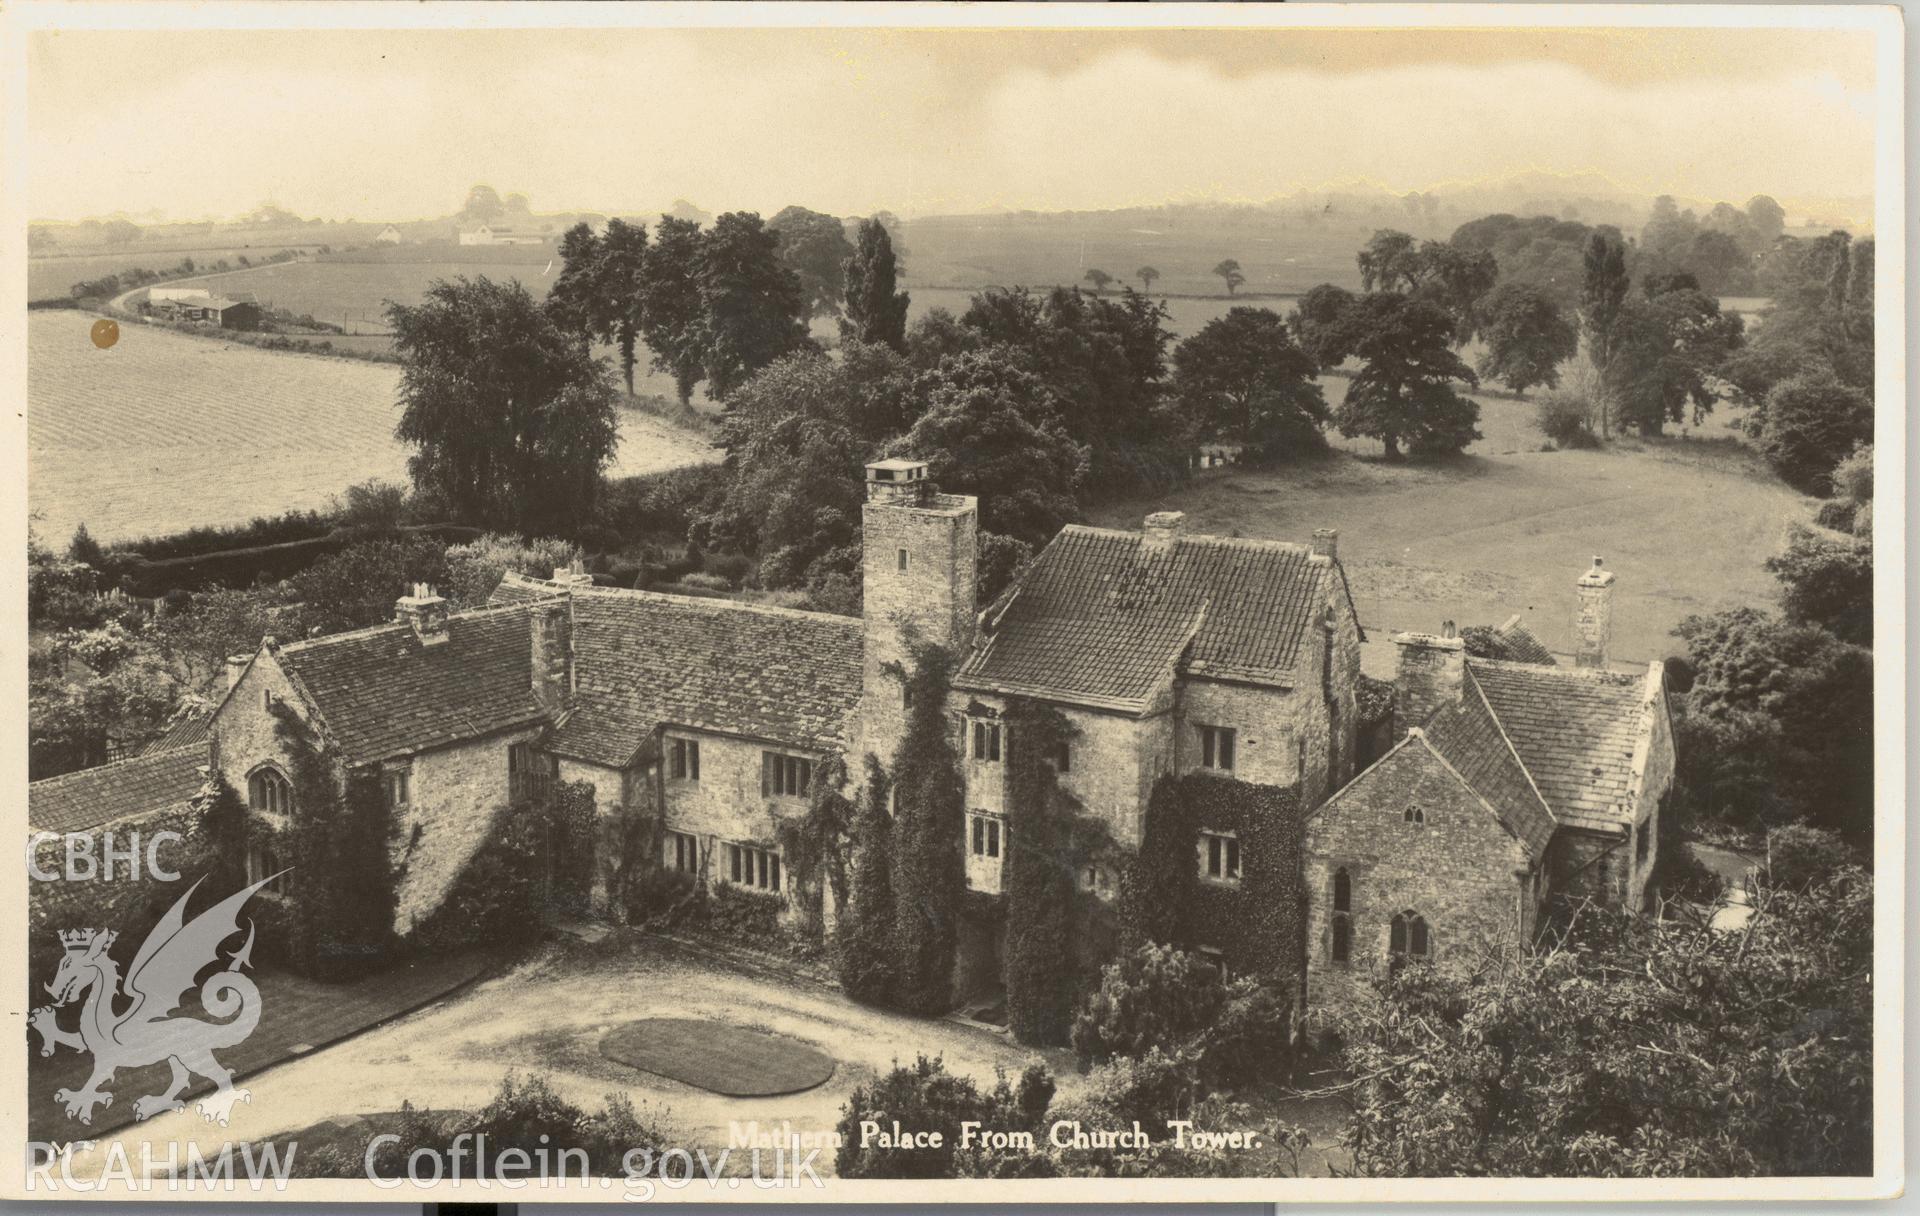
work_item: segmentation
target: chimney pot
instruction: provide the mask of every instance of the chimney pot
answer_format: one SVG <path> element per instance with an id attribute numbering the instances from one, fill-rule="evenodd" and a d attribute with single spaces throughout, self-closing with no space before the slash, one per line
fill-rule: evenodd
<path id="1" fill-rule="evenodd" d="M 450 639 L 447 601 L 435 593 L 428 583 L 414 583 L 411 594 L 402 598 L 396 602 L 396 620 L 410 625 L 415 636 L 422 646 L 430 647 L 442 644 Z"/>
<path id="2" fill-rule="evenodd" d="M 933 491 L 932 483 L 927 480 L 928 466 L 926 462 L 912 459 L 893 458 L 872 462 L 866 465 L 867 496 L 869 501 L 884 501 L 911 504 L 924 502 Z"/>

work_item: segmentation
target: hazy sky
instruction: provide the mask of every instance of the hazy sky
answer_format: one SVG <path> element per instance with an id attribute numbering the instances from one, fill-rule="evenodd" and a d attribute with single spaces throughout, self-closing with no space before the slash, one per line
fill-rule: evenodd
<path id="1" fill-rule="evenodd" d="M 1601 172 L 1634 189 L 1714 199 L 1863 197 L 1872 194 L 1874 87 L 1870 34 L 1796 31 L 1220 31 L 624 31 L 60 32 L 35 34 L 28 43 L 29 213 L 47 219 L 159 208 L 173 218 L 235 215 L 269 199 L 302 215 L 386 220 L 450 214 L 474 181 L 529 194 L 536 210 L 654 211 L 680 196 L 713 211 L 801 204 L 838 214 L 1099 208 L 1190 199 L 1255 200 L 1352 177 L 1404 190 L 1528 169 Z"/>

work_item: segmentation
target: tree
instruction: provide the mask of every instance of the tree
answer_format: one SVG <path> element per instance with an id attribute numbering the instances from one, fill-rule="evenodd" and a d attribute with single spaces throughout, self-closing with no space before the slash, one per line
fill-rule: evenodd
<path id="1" fill-rule="evenodd" d="M 1559 381 L 1558 365 L 1576 355 L 1579 340 L 1574 328 L 1546 292 L 1521 283 L 1502 283 L 1483 298 L 1479 307 L 1481 332 L 1488 346 L 1477 370 L 1481 378 L 1502 380 L 1518 394 L 1539 383 L 1555 388 Z"/>
<path id="2" fill-rule="evenodd" d="M 128 244 L 138 239 L 143 232 L 139 227 L 124 219 L 113 219 L 106 223 L 103 228 L 106 243 L 117 245 Z"/>
<path id="3" fill-rule="evenodd" d="M 647 252 L 642 280 L 641 328 L 656 370 L 673 376 L 681 405 L 689 405 L 693 387 L 703 378 L 711 338 L 700 281 L 701 234 L 699 223 L 663 214 Z"/>
<path id="4" fill-rule="evenodd" d="M 1871 542 L 1848 535 L 1821 533 L 1797 524 L 1791 528 L 1787 549 L 1768 558 L 1765 566 L 1781 583 L 1782 608 L 1788 621 L 1822 627 L 1845 641 L 1870 648 L 1873 641 L 1873 567 Z"/>
<path id="5" fill-rule="evenodd" d="M 1399 294 L 1373 293 L 1359 298 L 1342 323 L 1348 337 L 1339 344 L 1365 363 L 1351 381 L 1333 419 L 1344 435 L 1380 438 L 1388 459 L 1399 459 L 1403 440 L 1415 452 L 1428 454 L 1458 452 L 1478 437 L 1478 405 L 1453 387 L 1455 380 L 1477 385 L 1476 375 L 1452 349 L 1453 322 L 1442 310 Z"/>
<path id="6" fill-rule="evenodd" d="M 1607 366 L 1609 393 L 1619 421 L 1646 435 L 1660 434 L 1667 422 L 1682 422 L 1690 405 L 1695 422 L 1703 418 L 1716 401 L 1715 374 L 1742 342 L 1744 324 L 1736 313 L 1721 313 L 1717 299 L 1702 292 L 1684 275 L 1674 279 L 1645 281 L 1643 295 L 1627 299 L 1614 324 L 1614 342 Z"/>
<path id="7" fill-rule="evenodd" d="M 1135 277 L 1140 280 L 1143 292 L 1150 292 L 1153 283 L 1162 277 L 1160 272 L 1152 266 L 1143 266 L 1135 271 Z"/>
<path id="8" fill-rule="evenodd" d="M 1223 279 L 1231 296 L 1236 293 L 1238 287 L 1246 281 L 1245 276 L 1237 260 L 1229 258 L 1222 261 L 1213 268 L 1212 273 Z"/>
<path id="9" fill-rule="evenodd" d="M 841 316 L 847 291 L 846 264 L 855 251 L 847 239 L 844 224 L 839 218 L 791 205 L 776 214 L 767 226 L 776 236 L 779 262 L 797 277 L 808 317 L 819 315 Z"/>
<path id="10" fill-rule="evenodd" d="M 1331 284 L 1320 284 L 1308 290 L 1300 299 L 1288 319 L 1288 325 L 1302 350 L 1324 371 L 1336 367 L 1348 357 L 1346 319 L 1357 297 L 1352 292 Z"/>
<path id="11" fill-rule="evenodd" d="M 1873 655 L 1866 649 L 1843 641 L 1821 627 L 1784 622 L 1754 608 L 1685 618 L 1675 632 L 1683 641 L 1684 653 L 1671 661 L 1681 695 L 1676 702 L 1677 790 L 1691 814 L 1735 823 L 1780 824 L 1799 817 L 1858 841 L 1870 841 L 1873 824 Z"/>
<path id="12" fill-rule="evenodd" d="M 1410 295 L 1427 276 L 1428 270 L 1417 242 L 1410 234 L 1396 230 L 1383 229 L 1375 232 L 1356 257 L 1364 292 L 1397 292 Z"/>
<path id="13" fill-rule="evenodd" d="M 448 505 L 463 522 L 537 533 L 563 531 L 585 519 L 598 495 L 602 471 L 617 446 L 616 392 L 603 366 L 560 330 L 520 284 L 461 279 L 433 283 L 419 306 L 389 304 L 387 312 L 402 365 L 397 438 L 417 448 L 408 465 L 416 492 Z"/>
<path id="14" fill-rule="evenodd" d="M 581 556 L 578 546 L 563 540 L 548 538 L 530 540 L 520 536 L 488 533 L 470 542 L 449 546 L 445 551 L 446 574 L 443 593 L 456 608 L 483 608 L 506 574 L 511 572 L 533 577 L 548 578 L 558 569 L 566 568 Z"/>
<path id="15" fill-rule="evenodd" d="M 633 394 L 637 341 L 642 328 L 648 238 L 644 227 L 610 219 L 604 234 L 596 238 L 586 224 L 577 224 L 563 235 L 560 247 L 563 267 L 547 297 L 546 306 L 562 329 L 618 346 L 627 393 Z"/>
<path id="16" fill-rule="evenodd" d="M 1804 891 L 1763 887 L 1747 931 L 1722 933 L 1700 917 L 1646 917 L 1584 910 L 1564 938 L 1509 964 L 1491 964 L 1469 977 L 1429 966 L 1406 967 L 1384 985 L 1382 1001 L 1361 1006 L 1343 1024 L 1352 1108 L 1345 1135 L 1357 1172 L 1369 1176 L 1625 1177 L 1865 1175 L 1873 1165 L 1872 879 L 1849 866 Z"/>
<path id="17" fill-rule="evenodd" d="M 417 582 L 443 588 L 448 580 L 445 548 L 426 536 L 413 537 L 364 541 L 325 556 L 289 580 L 302 609 L 301 621 L 312 629 L 329 633 L 366 627 L 392 619 L 395 601 Z"/>
<path id="18" fill-rule="evenodd" d="M 1777 201 L 1767 195 L 1756 195 L 1746 203 L 1745 212 L 1755 231 L 1760 248 L 1770 247 L 1784 232 L 1785 211 Z"/>
<path id="19" fill-rule="evenodd" d="M 840 325 L 842 340 L 883 344 L 903 354 L 907 349 L 906 324 L 909 302 L 908 292 L 897 291 L 897 258 L 887 229 L 877 218 L 861 222 L 852 254 L 844 263 L 845 305 Z"/>
<path id="20" fill-rule="evenodd" d="M 1091 268 L 1083 275 L 1084 280 L 1092 284 L 1095 295 L 1103 294 L 1107 286 L 1114 281 L 1114 277 L 1100 268 Z"/>
<path id="21" fill-rule="evenodd" d="M 1766 396 L 1760 446 L 1769 463 L 1784 481 L 1805 493 L 1820 495 L 1828 492 L 1832 471 L 1859 443 L 1869 441 L 1873 433 L 1872 401 L 1865 393 L 1840 383 L 1826 369 L 1819 369 L 1776 384 Z"/>
<path id="22" fill-rule="evenodd" d="M 954 658 L 940 646 L 916 646 L 910 671 L 903 672 L 907 696 L 906 727 L 893 768 L 893 787 L 897 791 L 892 868 L 895 903 L 894 937 L 897 968 L 894 999 L 898 1008 L 923 1015 L 945 1014 L 951 1003 L 951 979 L 958 940 L 960 905 L 966 891 L 962 853 L 965 825 L 964 789 L 946 707 Z"/>
<path id="23" fill-rule="evenodd" d="M 800 280 L 778 257 L 778 238 L 754 213 L 736 212 L 721 215 L 700 242 L 695 274 L 706 319 L 705 372 L 712 394 L 721 400 L 755 371 L 810 343 L 805 320 L 807 305 Z"/>
<path id="24" fill-rule="evenodd" d="M 981 498 L 981 528 L 1041 546 L 1078 513 L 1075 491 L 1088 472 L 1088 454 L 1057 424 L 1058 406 L 1045 384 L 1002 347 L 950 357 L 917 381 L 915 393 L 926 402 L 926 411 L 895 447 L 898 453 L 927 461 L 930 476 L 946 489 Z"/>
<path id="25" fill-rule="evenodd" d="M 1630 286 L 1622 243 L 1596 231 L 1588 240 L 1583 255 L 1583 274 L 1580 301 L 1581 331 L 1587 342 L 1590 360 L 1601 375 L 1604 383 L 1610 376 L 1618 341 L 1617 331 Z M 1609 434 L 1609 409 L 1603 408 L 1599 416 L 1601 436 Z"/>
<path id="26" fill-rule="evenodd" d="M 1268 462 L 1324 446 L 1321 430 L 1329 415 L 1316 375 L 1317 362 L 1296 344 L 1279 314 L 1263 308 L 1234 307 L 1181 343 L 1174 352 L 1174 389 L 1184 408 L 1206 437 L 1231 439 L 1245 445 L 1244 457 Z"/>
<path id="27" fill-rule="evenodd" d="M 461 218 L 476 222 L 491 222 L 501 217 L 506 212 L 499 195 L 492 187 L 484 184 L 476 184 L 470 190 L 460 213 Z"/>

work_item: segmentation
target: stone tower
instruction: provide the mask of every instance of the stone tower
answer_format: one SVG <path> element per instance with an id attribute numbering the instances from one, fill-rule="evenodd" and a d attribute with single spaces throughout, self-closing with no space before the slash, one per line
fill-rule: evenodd
<path id="1" fill-rule="evenodd" d="M 1574 624 L 1576 651 L 1577 667 L 1607 669 L 1610 657 L 1612 598 L 1615 574 L 1603 568 L 1602 557 L 1595 556 L 1591 567 L 1576 581 L 1577 603 Z"/>
<path id="2" fill-rule="evenodd" d="M 977 498 L 939 493 L 928 479 L 925 462 L 895 459 L 866 465 L 867 500 L 863 508 L 863 574 L 864 662 L 859 753 L 848 759 L 856 774 L 866 752 L 891 766 L 904 723 L 904 688 L 889 666 L 910 667 L 913 644 L 936 644 L 948 648 L 958 661 L 971 642 L 977 613 Z"/>

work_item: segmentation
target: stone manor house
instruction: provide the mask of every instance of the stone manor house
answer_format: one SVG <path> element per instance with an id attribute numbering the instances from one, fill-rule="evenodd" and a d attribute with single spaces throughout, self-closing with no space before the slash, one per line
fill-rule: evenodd
<path id="1" fill-rule="evenodd" d="M 797 902 L 800 884 L 784 862 L 777 824 L 802 813 L 829 757 L 893 759 L 905 717 L 899 665 L 915 641 L 943 644 L 960 658 L 947 705 L 966 788 L 965 869 L 971 888 L 997 892 L 1011 847 L 1005 805 L 1008 701 L 1023 697 L 1055 707 L 1077 731 L 1053 759 L 1061 783 L 1123 849 L 1138 848 L 1150 790 L 1161 775 L 1195 773 L 1292 789 L 1304 813 L 1301 977 L 1309 1006 L 1337 1006 L 1362 992 L 1361 978 L 1406 959 L 1465 960 L 1526 938 L 1550 892 L 1583 892 L 1609 905 L 1638 908 L 1655 857 L 1658 805 L 1672 778 L 1673 753 L 1659 663 L 1622 675 L 1608 659 L 1613 575 L 1596 563 L 1575 586 L 1580 654 L 1564 667 L 1510 622 L 1500 659 L 1473 657 L 1454 631 L 1393 636 L 1399 659 L 1390 731 L 1363 734 L 1359 702 L 1362 631 L 1331 529 L 1302 544 L 1192 534 L 1178 512 L 1149 515 L 1141 532 L 1067 526 L 991 605 L 976 597 L 977 500 L 938 492 L 920 462 L 889 460 L 867 466 L 863 619 L 601 586 L 575 570 L 540 579 L 509 574 L 484 608 L 455 613 L 427 586 L 399 599 L 392 623 L 344 634 L 262 646 L 231 661 L 227 691 L 201 734 L 166 739 L 135 758 L 33 784 L 28 807 L 34 830 L 89 833 L 183 811 L 217 774 L 268 824 L 280 823 L 302 795 L 275 725 L 279 705 L 303 719 L 343 767 L 377 770 L 400 826 L 397 929 L 405 931 L 441 902 L 500 807 L 531 799 L 549 779 L 591 782 L 601 814 L 636 805 L 660 810 L 663 866 Z M 1233 832 L 1200 832 L 1193 843 L 1194 878 L 1208 890 L 1229 891 L 1243 883 L 1242 845 Z M 1096 899 L 1118 898 L 1115 868 L 1096 861 L 1075 878 Z M 258 877 L 279 868 L 269 843 L 255 843 L 247 866 Z"/>

